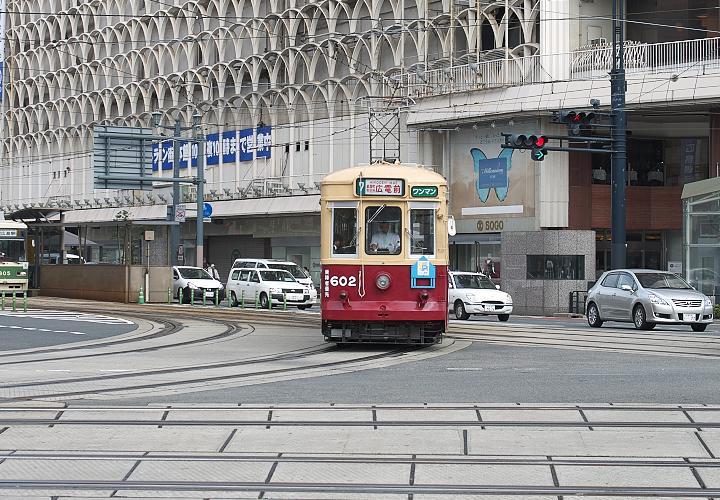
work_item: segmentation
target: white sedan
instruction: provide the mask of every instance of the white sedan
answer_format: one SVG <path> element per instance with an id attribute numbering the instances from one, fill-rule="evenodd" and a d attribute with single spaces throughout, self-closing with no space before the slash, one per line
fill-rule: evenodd
<path id="1" fill-rule="evenodd" d="M 212 302 L 217 294 L 218 300 L 223 301 L 225 294 L 224 287 L 221 282 L 213 278 L 203 268 L 188 266 L 174 266 L 172 270 L 173 276 L 173 288 L 175 296 L 179 303 L 187 303 L 191 302 L 191 295 L 197 303 L 197 301 L 208 300 Z"/>
<path id="2" fill-rule="evenodd" d="M 462 272 L 449 272 L 449 281 L 448 306 L 454 313 L 457 319 L 467 320 L 470 315 L 497 315 L 500 321 L 507 321 L 513 309 L 512 297 L 507 293 L 502 291 L 486 276 L 480 273 Z"/>

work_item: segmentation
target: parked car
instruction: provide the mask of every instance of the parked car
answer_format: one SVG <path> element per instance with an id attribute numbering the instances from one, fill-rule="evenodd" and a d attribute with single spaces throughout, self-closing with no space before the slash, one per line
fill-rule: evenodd
<path id="1" fill-rule="evenodd" d="M 298 282 L 289 271 L 277 269 L 254 268 L 250 269 L 239 269 L 233 268 L 229 274 L 227 288 L 230 298 L 230 302 L 233 307 L 239 305 L 241 301 L 247 304 L 254 304 L 256 300 L 261 308 L 268 309 L 270 305 L 279 305 L 285 304 L 296 306 L 300 309 L 305 309 L 311 307 L 314 301 L 312 297 L 310 287 Z"/>
<path id="2" fill-rule="evenodd" d="M 457 319 L 468 319 L 470 315 L 497 315 L 500 321 L 507 321 L 513 309 L 513 300 L 509 293 L 501 291 L 499 286 L 493 283 L 486 275 L 479 273 L 450 271 L 448 281 L 449 285 L 448 300 L 449 309 L 453 311 Z"/>
<path id="3" fill-rule="evenodd" d="M 637 329 L 650 330 L 658 324 L 689 324 L 694 332 L 703 332 L 713 320 L 713 303 L 707 296 L 691 287 L 685 280 L 673 273 L 664 271 L 623 269 L 605 272 L 594 286 L 589 290 L 586 305 L 588 323 L 593 327 L 600 327 L 606 321 L 632 322 Z"/>
<path id="4" fill-rule="evenodd" d="M 279 269 L 287 271 L 301 284 L 310 288 L 312 303 L 315 303 L 317 299 L 317 291 L 310 275 L 302 267 L 295 263 L 290 261 L 285 261 L 277 259 L 236 259 L 233 264 L 232 268 L 254 268 Z"/>
<path id="5" fill-rule="evenodd" d="M 201 301 L 205 297 L 206 301 L 215 299 L 216 292 L 220 301 L 224 300 L 225 292 L 223 284 L 219 281 L 213 278 L 203 268 L 188 266 L 175 266 L 172 268 L 173 276 L 173 288 L 175 296 L 180 303 L 187 303 L 191 301 L 191 296 L 196 301 Z"/>
<path id="6" fill-rule="evenodd" d="M 78 255 L 70 253 L 66 253 L 62 263 L 65 264 L 85 264 L 87 263 L 84 258 Z M 61 258 L 59 253 L 45 253 L 43 256 L 43 264 L 60 264 Z"/>

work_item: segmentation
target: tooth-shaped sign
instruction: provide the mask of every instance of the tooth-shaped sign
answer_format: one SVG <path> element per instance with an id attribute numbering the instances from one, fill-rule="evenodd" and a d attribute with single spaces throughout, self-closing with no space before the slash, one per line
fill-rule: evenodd
<path id="1" fill-rule="evenodd" d="M 497 158 L 488 158 L 482 150 L 477 148 L 472 148 L 470 152 L 473 160 L 476 182 L 476 190 L 480 201 L 484 203 L 488 200 L 491 190 L 495 190 L 498 200 L 502 202 L 507 196 L 509 188 L 509 171 L 512 165 L 511 159 L 514 149 L 503 149 Z"/>

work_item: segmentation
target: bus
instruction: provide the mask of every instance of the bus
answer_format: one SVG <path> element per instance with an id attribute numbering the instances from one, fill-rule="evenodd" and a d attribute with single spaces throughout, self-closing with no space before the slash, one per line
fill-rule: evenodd
<path id="1" fill-rule="evenodd" d="M 27 233 L 27 225 L 21 222 L 5 220 L 0 220 L 0 293 L 9 294 L 23 294 L 27 292 L 28 288 L 28 265 L 26 249 Z"/>
<path id="2" fill-rule="evenodd" d="M 447 328 L 448 264 L 448 219 L 447 182 L 442 176 L 427 168 L 398 164 L 380 163 L 336 171 L 326 176 L 321 183 L 321 301 L 322 331 L 326 341 L 337 343 L 357 342 L 415 344 L 434 344 L 440 342 Z"/>

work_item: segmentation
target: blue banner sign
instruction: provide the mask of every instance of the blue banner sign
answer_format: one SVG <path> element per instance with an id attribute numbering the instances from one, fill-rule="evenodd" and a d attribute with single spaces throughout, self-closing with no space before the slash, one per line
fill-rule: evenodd
<path id="1" fill-rule="evenodd" d="M 256 158 L 271 158 L 272 134 L 271 127 L 262 127 L 256 129 L 256 139 L 255 143 L 256 147 Z"/>
<path id="2" fill-rule="evenodd" d="M 222 159 L 223 163 L 233 163 L 236 161 L 237 153 L 237 131 L 226 131 L 222 133 Z"/>
<path id="3" fill-rule="evenodd" d="M 153 144 L 152 149 L 152 171 L 157 171 L 160 165 L 162 165 L 162 170 L 173 170 L 173 141 L 164 141 L 161 148 L 159 144 Z"/>
<path id="4" fill-rule="evenodd" d="M 208 134 L 206 137 L 205 153 L 206 155 L 206 165 L 218 165 L 220 161 L 220 154 L 221 150 L 220 141 L 220 133 L 215 133 L 213 134 Z"/>
<path id="5" fill-rule="evenodd" d="M 244 129 L 239 131 L 239 150 L 240 148 L 239 157 L 239 161 L 252 161 L 253 159 L 254 138 L 253 133 L 253 129 Z"/>

